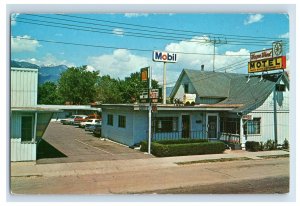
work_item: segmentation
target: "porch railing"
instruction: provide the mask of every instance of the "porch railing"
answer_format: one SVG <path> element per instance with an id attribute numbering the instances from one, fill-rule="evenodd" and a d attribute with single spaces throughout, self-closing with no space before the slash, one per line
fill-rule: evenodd
<path id="1" fill-rule="evenodd" d="M 230 143 L 240 143 L 240 135 L 238 134 L 224 133 L 220 133 L 219 138 L 219 140 Z"/>
<path id="2" fill-rule="evenodd" d="M 152 139 L 153 141 L 164 140 L 168 140 L 185 139 L 207 139 L 207 132 L 204 130 L 200 130 L 202 131 L 183 131 L 165 132 L 152 132 Z"/>

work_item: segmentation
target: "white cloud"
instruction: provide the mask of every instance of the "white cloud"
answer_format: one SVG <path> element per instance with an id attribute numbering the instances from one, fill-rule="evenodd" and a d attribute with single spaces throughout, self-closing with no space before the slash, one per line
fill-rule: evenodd
<path id="1" fill-rule="evenodd" d="M 131 73 L 136 72 L 140 70 L 140 68 L 147 66 L 151 63 L 151 59 L 145 57 L 139 56 L 133 54 L 129 51 L 125 49 L 117 49 L 111 54 L 105 54 L 105 55 L 89 57 L 87 60 L 88 64 L 92 66 L 97 70 L 100 70 L 101 75 L 107 75 L 107 74 L 115 78 L 123 78 L 130 75 Z"/>
<path id="2" fill-rule="evenodd" d="M 15 38 L 11 37 L 11 52 L 13 53 L 22 52 L 29 51 L 27 52 L 32 52 L 36 51 L 37 48 L 41 46 L 37 40 L 25 40 L 27 39 L 31 39 L 31 37 L 27 35 L 23 35 L 25 36 L 18 36 Z"/>
<path id="3" fill-rule="evenodd" d="M 140 68 L 147 66 L 152 66 L 152 77 L 162 85 L 163 73 L 163 62 L 152 62 L 152 52 L 146 53 L 147 57 L 132 54 L 129 50 L 123 49 L 117 49 L 111 54 L 106 54 L 98 56 L 92 56 L 87 59 L 87 63 L 92 66 L 97 70 L 100 70 L 101 75 L 109 75 L 112 77 L 122 79 L 134 72 L 140 71 Z M 167 64 L 167 86 L 173 86 L 178 78 L 182 69 L 191 69 L 200 70 L 203 63 L 206 71 L 212 71 L 213 59 L 213 55 L 185 54 L 178 53 L 177 63 Z M 215 55 L 215 67 L 216 71 L 224 72 L 225 68 L 224 67 L 238 62 L 239 64 L 226 68 L 227 72 L 238 72 L 247 73 L 247 64 L 249 57 L 249 51 L 243 48 L 237 51 L 227 51 L 223 54 L 230 55 L 237 55 L 232 57 Z M 204 40 L 200 43 L 183 41 L 176 43 L 171 43 L 161 50 L 164 51 L 172 51 L 190 53 L 213 54 L 213 45 L 210 43 L 203 43 L 210 39 L 206 36 L 199 36 L 192 39 L 193 40 Z M 216 46 L 216 53 L 219 54 L 219 48 Z M 245 56 L 237 56 L 239 55 L 247 55 Z"/>
<path id="4" fill-rule="evenodd" d="M 248 16 L 248 17 L 244 22 L 245 26 L 246 25 L 254 23 L 259 22 L 263 19 L 264 16 L 261 14 L 252 14 Z"/>
<path id="5" fill-rule="evenodd" d="M 279 38 L 289 38 L 289 32 L 286 33 L 281 35 L 279 35 Z"/>
<path id="6" fill-rule="evenodd" d="M 149 15 L 146 13 L 125 13 L 124 16 L 128 18 L 137 17 L 143 16 L 146 17 Z"/>
<path id="7" fill-rule="evenodd" d="M 87 65 L 87 69 L 86 70 L 91 72 L 96 71 L 97 71 L 93 66 L 89 65 Z"/>
<path id="8" fill-rule="evenodd" d="M 124 30 L 119 28 L 116 28 L 112 30 L 112 33 L 118 36 L 119 36 L 123 37 L 124 35 Z"/>
<path id="9" fill-rule="evenodd" d="M 35 64 L 39 66 L 50 66 L 65 65 L 69 67 L 73 67 L 76 65 L 72 63 L 67 61 L 68 60 L 59 59 L 52 54 L 51 53 L 47 53 L 44 57 L 38 59 L 36 58 L 20 59 L 22 60 L 16 59 L 18 61 L 23 61 Z"/>
<path id="10" fill-rule="evenodd" d="M 17 17 L 21 14 L 17 13 L 13 13 L 12 15 L 11 13 L 11 26 L 12 26 L 16 25 L 16 21 Z"/>

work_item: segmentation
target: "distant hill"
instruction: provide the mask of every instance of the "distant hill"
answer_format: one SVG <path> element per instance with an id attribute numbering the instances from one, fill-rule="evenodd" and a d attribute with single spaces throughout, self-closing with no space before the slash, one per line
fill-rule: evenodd
<path id="1" fill-rule="evenodd" d="M 20 62 L 12 60 L 11 63 L 11 67 L 22 68 L 32 68 L 37 69 L 39 70 L 38 79 L 38 83 L 41 84 L 45 83 L 47 81 L 55 82 L 55 83 L 59 80 L 60 76 L 61 73 L 67 70 L 68 67 L 66 65 L 50 66 L 39 66 L 31 63 L 25 62 Z"/>
<path id="2" fill-rule="evenodd" d="M 11 61 L 11 67 L 22 68 L 29 68 L 38 69 L 41 68 L 37 65 L 31 63 L 25 62 L 20 62 L 12 60 Z"/>
<path id="3" fill-rule="evenodd" d="M 46 82 L 47 81 L 55 82 L 55 83 L 59 80 L 60 76 L 60 74 L 68 69 L 69 68 L 65 65 L 60 65 L 56 66 L 44 66 L 40 67 L 39 72 L 39 84 L 42 84 Z"/>

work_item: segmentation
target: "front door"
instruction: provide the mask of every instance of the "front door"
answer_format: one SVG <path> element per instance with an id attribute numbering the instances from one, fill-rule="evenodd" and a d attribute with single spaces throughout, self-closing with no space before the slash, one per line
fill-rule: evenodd
<path id="1" fill-rule="evenodd" d="M 207 125 L 208 137 L 209 139 L 213 139 L 217 138 L 218 130 L 218 118 L 217 114 L 208 114 L 207 117 Z"/>
<path id="2" fill-rule="evenodd" d="M 182 115 L 182 138 L 189 138 L 190 136 L 190 115 Z"/>
<path id="3" fill-rule="evenodd" d="M 33 120 L 32 116 L 22 116 L 21 121 L 22 121 L 21 124 L 21 141 L 32 141 L 33 133 Z"/>

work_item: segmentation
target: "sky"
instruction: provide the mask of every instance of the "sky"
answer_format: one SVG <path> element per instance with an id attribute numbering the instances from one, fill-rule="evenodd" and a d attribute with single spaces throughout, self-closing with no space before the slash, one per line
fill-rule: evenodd
<path id="1" fill-rule="evenodd" d="M 77 66 L 88 65 L 89 71 L 99 70 L 100 74 L 122 79 L 146 66 L 152 66 L 153 78 L 162 83 L 163 69 L 163 63 L 152 61 L 152 50 L 177 52 L 178 62 L 167 64 L 167 86 L 173 86 L 183 68 L 200 70 L 203 64 L 205 69 L 209 71 L 213 69 L 213 59 L 215 58 L 214 65 L 215 71 L 241 73 L 247 73 L 247 63 L 249 59 L 250 52 L 271 48 L 274 41 L 281 40 L 288 43 L 289 33 L 289 15 L 282 13 L 261 13 L 221 14 L 203 13 L 199 14 L 169 13 L 165 14 L 145 13 L 90 14 L 69 13 L 65 14 L 28 14 L 12 13 L 11 18 L 11 59 L 19 61 L 25 61 L 39 65 L 58 65 Z M 287 43 L 285 50 L 288 58 L 289 54 L 289 48 Z M 289 67 L 289 59 L 286 66 Z"/>

